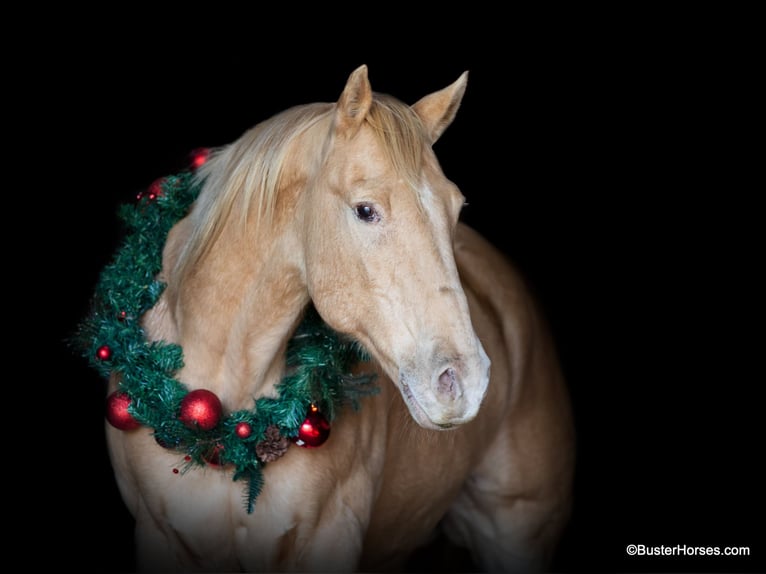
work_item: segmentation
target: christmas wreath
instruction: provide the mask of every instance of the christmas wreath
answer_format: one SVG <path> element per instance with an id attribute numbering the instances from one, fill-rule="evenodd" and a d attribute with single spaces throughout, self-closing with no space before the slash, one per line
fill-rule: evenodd
<path id="1" fill-rule="evenodd" d="M 303 320 L 287 345 L 285 376 L 277 386 L 278 397 L 255 397 L 253 409 L 227 412 L 216 395 L 207 389 L 191 390 L 174 376 L 184 363 L 181 346 L 162 341 L 147 341 L 140 317 L 156 303 L 166 285 L 156 279 L 162 264 L 162 250 L 171 227 L 186 215 L 204 184 L 196 175 L 196 168 L 207 160 L 208 150 L 195 150 L 190 167 L 181 173 L 156 180 L 134 202 L 120 206 L 119 214 L 128 231 L 112 262 L 101 271 L 88 315 L 79 325 L 74 340 L 82 354 L 104 379 L 118 374 L 118 389 L 106 398 L 106 418 L 113 426 L 127 432 L 143 426 L 151 428 L 158 445 L 180 452 L 183 463 L 172 471 L 179 474 L 198 465 L 233 467 L 233 480 L 246 480 L 245 507 L 250 514 L 263 484 L 263 466 L 278 459 L 292 443 L 305 447 L 318 447 L 329 438 L 330 425 L 340 408 L 347 404 L 358 410 L 360 398 L 377 392 L 372 375 L 351 375 L 352 364 L 369 358 L 359 345 L 342 337 L 326 325 L 312 306 L 306 309 Z"/>

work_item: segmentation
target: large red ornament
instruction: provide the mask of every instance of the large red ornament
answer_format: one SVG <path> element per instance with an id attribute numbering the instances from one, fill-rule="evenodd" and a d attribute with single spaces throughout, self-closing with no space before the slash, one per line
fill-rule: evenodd
<path id="1" fill-rule="evenodd" d="M 330 424 L 316 406 L 312 404 L 305 419 L 299 428 L 298 436 L 293 439 L 296 445 L 307 448 L 311 448 L 320 446 L 328 439 L 330 432 Z"/>
<path id="2" fill-rule="evenodd" d="M 116 428 L 125 431 L 132 430 L 141 426 L 139 422 L 134 419 L 132 415 L 128 412 L 128 408 L 131 403 L 131 399 L 126 393 L 119 391 L 115 391 L 106 398 L 106 411 L 105 415 L 108 422 Z"/>
<path id="3" fill-rule="evenodd" d="M 211 391 L 204 389 L 198 389 L 189 392 L 182 400 L 180 408 L 179 419 L 188 427 L 192 429 L 211 430 L 219 423 L 223 410 L 222 405 L 218 397 Z"/>

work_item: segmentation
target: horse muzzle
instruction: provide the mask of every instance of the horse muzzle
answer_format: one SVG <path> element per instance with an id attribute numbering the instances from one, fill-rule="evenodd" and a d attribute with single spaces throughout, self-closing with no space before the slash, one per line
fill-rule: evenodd
<path id="1" fill-rule="evenodd" d="M 464 424 L 475 418 L 478 413 L 489 384 L 490 360 L 480 346 L 479 352 L 474 360 L 470 361 L 461 358 L 451 361 L 425 373 L 417 369 L 402 369 L 399 374 L 398 385 L 403 398 L 414 420 L 422 427 L 435 430 L 447 430 Z"/>

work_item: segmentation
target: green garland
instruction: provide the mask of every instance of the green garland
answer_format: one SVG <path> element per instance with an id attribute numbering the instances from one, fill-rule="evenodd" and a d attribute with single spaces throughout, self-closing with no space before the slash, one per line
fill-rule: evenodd
<path id="1" fill-rule="evenodd" d="M 88 317 L 80 325 L 74 338 L 83 355 L 102 377 L 107 378 L 114 372 L 119 374 L 119 390 L 129 398 L 128 413 L 136 422 L 153 429 L 155 439 L 162 446 L 184 453 L 185 467 L 214 463 L 234 466 L 233 480 L 246 480 L 246 512 L 251 513 L 263 483 L 262 468 L 271 458 L 262 456 L 264 445 L 277 444 L 286 449 L 287 440 L 295 438 L 308 412 L 315 405 L 328 421 L 332 421 L 341 407 L 349 403 L 356 411 L 361 397 L 376 393 L 372 375 L 349 375 L 352 363 L 368 358 L 360 345 L 342 338 L 323 322 L 312 306 L 307 309 L 302 322 L 288 344 L 286 360 L 287 374 L 277 386 L 278 398 L 261 397 L 254 401 L 254 409 L 227 413 L 211 431 L 188 426 L 178 417 L 182 401 L 190 390 L 173 376 L 184 365 L 181 346 L 161 341 L 148 342 L 139 319 L 155 304 L 166 286 L 155 279 L 162 267 L 162 250 L 169 231 L 188 211 L 200 191 L 201 184 L 191 169 L 158 180 L 132 204 L 121 205 L 119 215 L 129 230 L 113 261 L 101 273 Z"/>

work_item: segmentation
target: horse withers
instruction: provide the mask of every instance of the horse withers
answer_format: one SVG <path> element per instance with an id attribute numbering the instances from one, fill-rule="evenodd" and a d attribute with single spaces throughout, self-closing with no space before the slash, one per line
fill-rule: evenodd
<path id="1" fill-rule="evenodd" d="M 164 287 L 139 322 L 152 353 L 167 344 L 183 350 L 175 387 L 148 386 L 156 377 L 144 370 L 125 396 L 140 425 L 106 425 L 109 451 L 121 495 L 136 522 L 137 565 L 144 571 L 364 571 L 397 569 L 440 528 L 456 544 L 469 548 L 476 565 L 490 571 L 527 571 L 547 568 L 569 514 L 574 458 L 573 424 L 568 396 L 550 333 L 524 282 L 502 254 L 458 219 L 465 197 L 444 175 L 431 147 L 454 119 L 466 88 L 467 75 L 411 105 L 372 91 L 365 65 L 352 72 L 337 102 L 293 107 L 257 125 L 232 144 L 214 150 L 192 179 L 199 193 L 165 236 L 156 281 Z M 309 309 L 338 337 L 361 350 L 336 379 L 373 376 L 378 393 L 358 399 L 358 409 L 338 405 L 330 420 L 317 418 L 340 391 L 322 389 L 322 378 L 285 360 Z M 293 411 L 311 395 L 312 416 L 305 430 Z M 110 374 L 110 397 L 128 385 L 126 369 Z M 134 346 L 98 347 L 105 362 Z M 289 391 L 284 380 L 304 371 L 308 384 Z M 185 461 L 201 457 L 210 463 L 179 472 Z M 249 504 L 243 504 L 243 475 L 250 478 Z M 220 449 L 200 455 L 198 446 L 212 441 Z M 186 438 L 187 426 L 202 438 Z M 334 358 L 316 362 L 326 369 Z"/>

